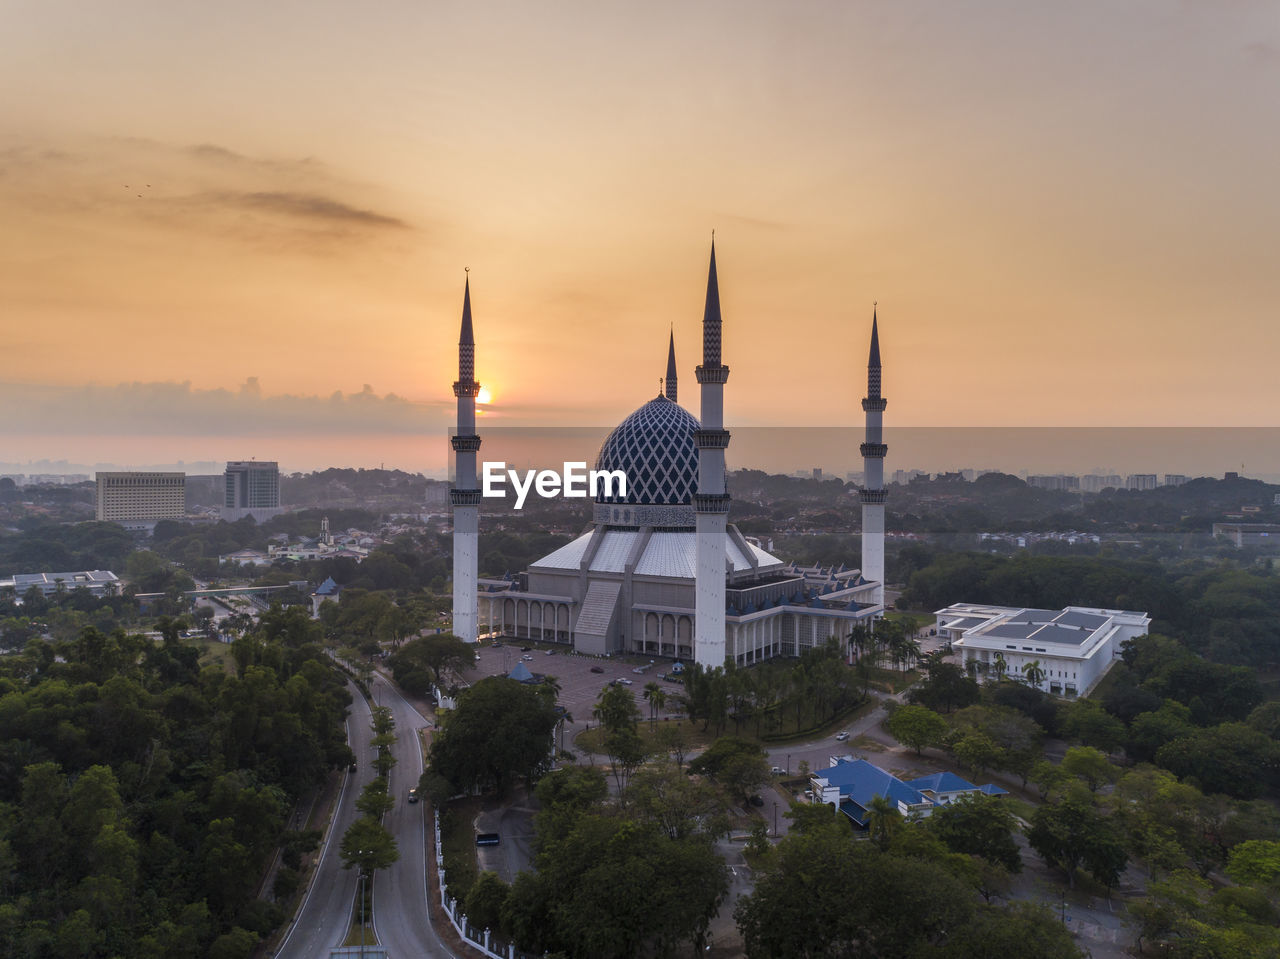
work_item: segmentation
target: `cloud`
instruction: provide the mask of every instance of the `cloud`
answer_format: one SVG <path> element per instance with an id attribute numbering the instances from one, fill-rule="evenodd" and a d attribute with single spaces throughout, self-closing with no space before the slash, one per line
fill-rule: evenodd
<path id="1" fill-rule="evenodd" d="M 170 435 L 201 436 L 255 436 L 259 435 L 336 436 L 371 433 L 413 435 L 433 434 L 447 428 L 452 416 L 452 404 L 415 402 L 391 393 L 380 395 L 367 383 L 356 393 L 335 392 L 328 396 L 265 393 L 257 377 L 250 377 L 236 390 L 194 388 L 190 382 L 136 382 L 107 386 L 68 387 L 0 382 L 0 435 L 76 435 L 93 432 L 147 436 Z"/>
<path id="2" fill-rule="evenodd" d="M 358 209 L 336 200 L 314 194 L 282 192 L 254 192 L 223 195 L 228 201 L 265 211 L 299 217 L 376 226 L 387 226 L 404 229 L 408 226 L 403 220 L 368 210 Z"/>

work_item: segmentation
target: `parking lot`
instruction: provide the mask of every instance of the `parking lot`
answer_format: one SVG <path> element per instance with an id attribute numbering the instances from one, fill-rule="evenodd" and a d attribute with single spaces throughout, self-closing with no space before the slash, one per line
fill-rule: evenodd
<path id="1" fill-rule="evenodd" d="M 650 682 L 658 682 L 669 696 L 682 690 L 680 684 L 662 680 L 662 674 L 670 669 L 671 663 L 661 659 L 650 665 L 648 659 L 637 657 L 594 657 L 573 653 L 563 646 L 512 640 L 495 649 L 490 643 L 479 644 L 479 664 L 464 674 L 471 683 L 486 676 L 507 675 L 521 662 L 535 675 L 554 676 L 560 685 L 559 701 L 575 719 L 565 737 L 566 747 L 574 734 L 593 724 L 592 711 L 599 696 L 611 681 L 617 681 L 630 690 L 643 716 L 648 717 L 649 707 L 643 696 L 644 686 Z M 657 714 L 661 716 L 677 714 L 669 706 Z"/>

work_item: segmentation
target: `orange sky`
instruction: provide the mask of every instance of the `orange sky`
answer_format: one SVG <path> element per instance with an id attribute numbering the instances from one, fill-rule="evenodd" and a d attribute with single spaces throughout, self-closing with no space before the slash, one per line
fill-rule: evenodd
<path id="1" fill-rule="evenodd" d="M 721 3 L 214 3 L 1 1 L 0 21 L 0 308 L 4 339 L 0 407 L 11 461 L 58 445 L 30 425 L 37 412 L 69 436 L 77 408 L 110 421 L 115 432 L 212 434 L 236 425 L 284 414 L 282 429 L 337 418 L 351 433 L 419 423 L 427 434 L 447 423 L 464 265 L 471 268 L 480 379 L 494 391 L 493 416 L 513 424 L 611 423 L 654 393 L 674 323 L 685 404 L 692 408 L 709 233 L 716 228 L 725 329 L 727 425 L 857 422 L 872 301 L 879 300 L 890 425 L 1276 425 L 1280 215 L 1280 22 L 1275 2 Z M 202 458 L 196 447 L 157 452 L 157 459 Z"/>

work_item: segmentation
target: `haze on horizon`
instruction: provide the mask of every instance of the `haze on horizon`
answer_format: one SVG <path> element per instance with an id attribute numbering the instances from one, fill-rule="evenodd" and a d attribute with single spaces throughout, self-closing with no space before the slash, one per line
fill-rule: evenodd
<path id="1" fill-rule="evenodd" d="M 8 0 L 0 42 L 0 83 L 15 93 L 0 106 L 0 313 L 6 320 L 0 407 L 5 458 L 103 458 L 78 442 L 113 436 L 138 459 L 286 458 L 253 437 L 416 436 L 435 445 L 450 419 L 464 265 L 471 268 L 479 379 L 491 389 L 490 422 L 517 425 L 609 425 L 653 394 L 674 325 L 685 405 L 693 407 L 709 230 L 717 229 L 731 425 L 858 424 L 872 301 L 879 301 L 889 425 L 1276 425 L 1280 209 L 1280 22 L 1273 2 L 1020 4 L 864 3 L 388 3 L 362 8 L 335 2 L 197 5 Z"/>

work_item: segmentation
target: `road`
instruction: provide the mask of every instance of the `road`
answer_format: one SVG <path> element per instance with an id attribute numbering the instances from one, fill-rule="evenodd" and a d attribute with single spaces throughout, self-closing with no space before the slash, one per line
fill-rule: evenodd
<path id="1" fill-rule="evenodd" d="M 376 704 L 391 708 L 398 743 L 392 749 L 397 762 L 390 775 L 390 791 L 397 803 L 383 821 L 398 843 L 399 859 L 392 867 L 377 874 L 374 881 L 373 925 L 380 944 L 386 949 L 390 959 L 417 959 L 421 957 L 453 957 L 452 953 L 438 937 L 428 918 L 427 905 L 427 826 L 424 803 L 408 804 L 408 790 L 417 785 L 424 768 L 417 732 L 429 722 L 384 678 L 375 674 L 369 685 Z"/>
<path id="2" fill-rule="evenodd" d="M 359 690 L 349 682 L 347 689 L 354 697 L 347 723 L 348 741 L 358 759 L 357 773 L 346 774 L 316 871 L 295 922 L 276 955 L 285 959 L 311 959 L 328 956 L 331 947 L 341 945 L 348 931 L 356 890 L 356 872 L 343 868 L 339 852 L 342 836 L 359 815 L 354 805 L 362 788 L 375 777 L 371 762 L 371 714 Z"/>

